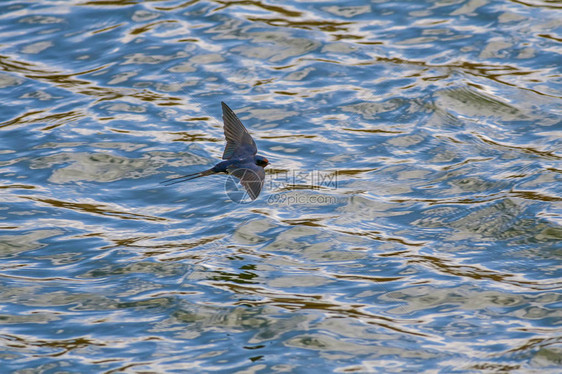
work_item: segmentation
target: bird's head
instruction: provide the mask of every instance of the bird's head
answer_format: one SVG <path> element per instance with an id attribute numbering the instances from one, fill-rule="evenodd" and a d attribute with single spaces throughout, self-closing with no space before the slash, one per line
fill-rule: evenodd
<path id="1" fill-rule="evenodd" d="M 263 167 L 266 167 L 269 163 L 269 162 L 266 157 L 260 156 L 255 156 L 255 161 L 256 165 Z"/>

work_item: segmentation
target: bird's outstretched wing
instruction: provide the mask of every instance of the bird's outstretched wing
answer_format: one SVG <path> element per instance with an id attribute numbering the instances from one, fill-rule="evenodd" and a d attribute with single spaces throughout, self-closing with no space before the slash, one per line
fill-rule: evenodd
<path id="1" fill-rule="evenodd" d="M 223 114 L 224 132 L 227 143 L 221 159 L 244 158 L 257 154 L 257 147 L 253 139 L 236 115 L 224 102 L 221 102 Z"/>
<path id="2" fill-rule="evenodd" d="M 251 200 L 255 200 L 259 195 L 262 189 L 264 183 L 265 177 L 265 173 L 264 168 L 253 164 L 249 164 L 242 167 L 236 167 L 232 166 L 228 168 L 228 173 L 240 179 L 240 183 L 244 186 Z"/>

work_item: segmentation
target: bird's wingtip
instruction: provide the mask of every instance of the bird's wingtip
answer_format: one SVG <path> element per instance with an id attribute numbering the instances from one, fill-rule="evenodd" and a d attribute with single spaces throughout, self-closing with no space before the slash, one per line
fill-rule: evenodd
<path id="1" fill-rule="evenodd" d="M 232 110 L 225 102 L 221 101 L 222 108 L 223 114 L 228 114 L 232 113 L 235 116 L 234 112 Z"/>

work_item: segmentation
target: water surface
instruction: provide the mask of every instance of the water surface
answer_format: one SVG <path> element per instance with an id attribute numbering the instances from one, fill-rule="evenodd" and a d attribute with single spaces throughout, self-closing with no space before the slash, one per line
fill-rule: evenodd
<path id="1" fill-rule="evenodd" d="M 561 5 L 556 1 L 539 0 L 359 1 L 9 1 L 0 2 L 0 360 L 3 371 L 16 373 L 217 372 L 248 373 L 375 372 L 490 373 L 559 372 L 562 362 L 562 238 Z M 210 168 L 221 156 L 224 144 L 219 101 L 233 108 L 253 135 L 262 154 L 270 160 L 265 190 L 250 204 L 235 204 L 224 191 L 225 176 L 216 176 L 167 187 L 158 184 L 167 178 Z"/>

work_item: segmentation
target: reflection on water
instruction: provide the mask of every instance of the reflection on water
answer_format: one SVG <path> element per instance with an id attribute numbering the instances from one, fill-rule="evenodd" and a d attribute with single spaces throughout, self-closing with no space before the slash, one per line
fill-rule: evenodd
<path id="1" fill-rule="evenodd" d="M 90 1 L 60 3 L 3 1 L 0 5 L 0 288 L 0 339 L 2 368 L 11 372 L 300 372 L 303 366 L 314 372 L 557 372 L 562 364 L 560 329 L 562 234 L 560 82 L 560 6 L 554 2 L 466 1 L 393 2 L 354 0 L 344 5 L 332 2 Z M 224 175 L 164 188 L 160 183 L 168 177 L 203 170 L 221 157 L 224 143 L 219 101 L 226 101 L 244 122 L 271 163 L 264 192 L 253 204 L 235 204 L 224 194 Z"/>

